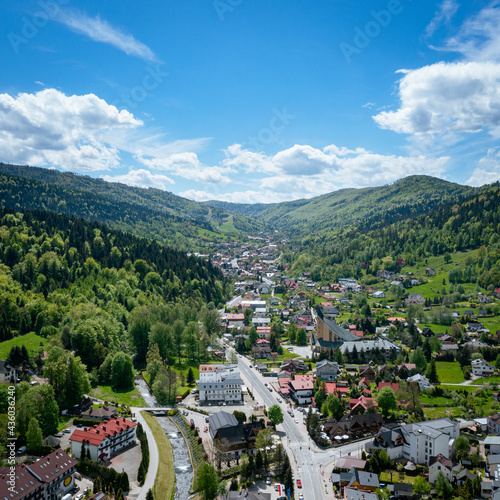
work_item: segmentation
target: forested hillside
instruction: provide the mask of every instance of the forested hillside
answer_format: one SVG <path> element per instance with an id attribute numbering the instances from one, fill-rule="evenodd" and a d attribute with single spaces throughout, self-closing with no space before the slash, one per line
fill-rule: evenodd
<path id="1" fill-rule="evenodd" d="M 295 247 L 295 251 L 284 253 L 284 260 L 292 264 L 292 270 L 313 269 L 313 279 L 329 280 L 344 275 L 357 277 L 361 276 L 361 262 L 367 263 L 370 272 L 375 272 L 378 268 L 395 269 L 397 258 L 401 258 L 410 265 L 417 261 L 424 261 L 426 257 L 485 247 L 484 256 L 476 277 L 483 288 L 489 285 L 498 286 L 500 281 L 500 188 L 497 183 L 488 188 L 484 187 L 482 194 L 460 203 L 452 203 L 421 215 L 411 216 L 390 224 L 384 216 L 368 220 L 360 225 L 323 234 L 312 234 Z"/>
<path id="2" fill-rule="evenodd" d="M 209 204 L 255 217 L 275 228 L 289 232 L 296 236 L 305 236 L 311 233 L 326 232 L 367 220 L 383 220 L 387 223 L 399 218 L 421 214 L 438 207 L 463 200 L 475 194 L 479 189 L 452 183 L 428 176 L 409 176 L 388 186 L 340 190 L 307 200 L 298 200 L 276 204 L 264 204 L 250 205 L 219 202 L 208 202 Z"/>
<path id="3" fill-rule="evenodd" d="M 34 167 L 12 165 L 0 163 L 0 199 L 4 206 L 29 209 L 40 208 L 103 222 L 116 228 L 131 231 L 137 234 L 162 241 L 183 249 L 194 249 L 198 243 L 203 244 L 203 235 L 207 235 L 206 230 L 220 233 L 219 227 L 225 223 L 225 232 L 233 233 L 260 230 L 264 225 L 244 215 L 231 214 L 224 210 L 188 200 L 163 190 L 138 188 L 66 172 Z M 214 234 L 204 239 L 211 242 L 218 234 Z"/>

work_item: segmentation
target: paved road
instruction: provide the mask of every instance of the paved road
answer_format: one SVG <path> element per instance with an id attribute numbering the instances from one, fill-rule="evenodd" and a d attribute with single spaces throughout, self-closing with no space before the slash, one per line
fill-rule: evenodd
<path id="1" fill-rule="evenodd" d="M 330 482 L 329 474 L 336 460 L 344 455 L 359 456 L 364 448 L 365 444 L 373 438 L 371 438 L 326 450 L 319 449 L 310 439 L 303 421 L 303 415 L 296 411 L 293 419 L 286 411 L 288 402 L 284 401 L 280 404 L 284 414 L 284 422 L 277 427 L 277 431 L 285 431 L 287 438 L 283 438 L 283 443 L 290 455 L 291 462 L 294 467 L 294 479 L 301 479 L 303 487 L 302 492 L 305 500 L 331 499 L 333 495 L 333 488 Z M 271 378 L 265 378 L 253 369 L 249 360 L 244 357 L 239 359 L 239 366 L 242 377 L 251 389 L 256 399 L 256 404 L 264 404 L 266 408 L 274 404 L 279 404 L 276 398 L 280 396 L 274 391 L 270 392 L 264 384 L 276 380 Z M 295 418 L 299 419 L 299 423 L 295 423 Z"/>
<path id="2" fill-rule="evenodd" d="M 306 427 L 301 424 L 296 424 L 287 412 L 284 410 L 284 423 L 278 426 L 278 430 L 283 430 L 289 438 L 289 443 L 288 447 L 291 449 L 297 468 L 295 479 L 301 478 L 303 489 L 304 499 L 316 500 L 322 497 L 322 491 L 321 484 L 318 477 L 318 464 L 315 453 L 309 450 L 310 440 L 299 426 Z M 248 381 L 252 388 L 257 400 L 268 408 L 272 405 L 277 403 L 276 396 L 276 392 L 271 392 L 265 387 L 262 377 L 258 376 L 254 369 L 249 368 L 249 362 L 244 358 L 240 358 L 239 366 L 243 377 Z M 285 404 L 280 405 L 284 408 Z"/>

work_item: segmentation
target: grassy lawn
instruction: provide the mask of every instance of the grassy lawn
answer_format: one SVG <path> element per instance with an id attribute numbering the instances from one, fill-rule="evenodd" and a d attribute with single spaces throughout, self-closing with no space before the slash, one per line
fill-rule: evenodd
<path id="1" fill-rule="evenodd" d="M 457 361 L 451 362 L 438 361 L 436 364 L 437 372 L 439 379 L 440 383 L 461 383 L 465 381 L 460 365 Z"/>
<path id="2" fill-rule="evenodd" d="M 159 466 L 153 489 L 154 497 L 159 498 L 171 499 L 175 490 L 175 474 L 173 462 L 173 454 L 172 447 L 165 433 L 158 422 L 155 417 L 146 412 L 140 412 L 151 429 L 159 451 Z"/>
<path id="3" fill-rule="evenodd" d="M 500 385 L 500 377 L 498 376 L 494 376 L 492 377 L 487 377 L 476 380 L 472 382 L 472 385 L 481 385 L 487 383 L 495 385 Z"/>
<path id="4" fill-rule="evenodd" d="M 387 483 L 387 482 L 402 482 L 408 484 L 413 484 L 418 476 L 409 476 L 405 474 L 404 475 L 400 475 L 397 471 L 393 472 L 392 477 L 392 481 L 391 480 L 391 475 L 389 472 L 385 471 L 380 473 L 380 482 Z"/>
<path id="5" fill-rule="evenodd" d="M 100 399 L 104 400 L 118 404 L 124 404 L 132 406 L 146 406 L 144 401 L 135 387 L 128 391 L 119 390 L 115 392 L 111 386 L 98 386 L 91 390 L 91 396 Z"/>
<path id="6" fill-rule="evenodd" d="M 61 414 L 59 417 L 58 431 L 60 432 L 65 429 L 68 425 L 73 419 L 75 417 L 62 416 Z"/>
<path id="7" fill-rule="evenodd" d="M 459 391 L 465 390 L 468 392 L 473 392 L 478 389 L 476 388 L 478 387 L 470 386 L 457 386 L 441 384 L 443 385 L 438 386 L 444 390 L 447 390 L 452 392 L 461 390 Z"/>
<path id="8" fill-rule="evenodd" d="M 44 347 L 48 342 L 48 340 L 38 335 L 33 332 L 27 334 L 18 336 L 6 341 L 0 343 L 0 359 L 5 360 L 10 351 L 12 347 L 25 345 L 27 349 L 30 354 L 35 354 L 39 352 L 40 347 Z"/>
<path id="9" fill-rule="evenodd" d="M 461 413 L 460 409 L 455 407 L 447 407 L 449 408 L 442 407 L 437 408 L 424 408 L 424 414 L 427 419 L 436 419 L 446 417 L 460 417 Z M 448 411 L 450 413 L 445 413 Z"/>

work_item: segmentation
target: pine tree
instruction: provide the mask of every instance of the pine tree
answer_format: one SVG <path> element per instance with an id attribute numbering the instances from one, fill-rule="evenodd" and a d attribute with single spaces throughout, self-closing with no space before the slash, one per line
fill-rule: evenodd
<path id="1" fill-rule="evenodd" d="M 187 385 L 190 387 L 194 384 L 195 380 L 194 374 L 192 368 L 193 367 L 190 367 L 187 374 Z"/>

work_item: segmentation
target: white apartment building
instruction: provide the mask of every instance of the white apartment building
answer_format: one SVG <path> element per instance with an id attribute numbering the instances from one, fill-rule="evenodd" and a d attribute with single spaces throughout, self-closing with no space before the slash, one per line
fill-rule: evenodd
<path id="1" fill-rule="evenodd" d="M 199 379 L 197 382 L 199 393 L 199 401 L 200 405 L 209 404 L 217 404 L 221 403 L 232 404 L 240 403 L 242 399 L 242 382 L 238 367 L 237 365 L 200 365 L 199 370 Z"/>
<path id="2" fill-rule="evenodd" d="M 386 450 L 390 459 L 403 458 L 411 461 L 416 464 L 428 465 L 431 457 L 434 457 L 440 454 L 450 460 L 454 440 L 460 435 L 459 422 L 455 422 L 448 418 L 440 419 L 392 427 L 383 427 L 379 433 L 372 442 L 367 443 L 366 450 L 382 449 Z"/>

